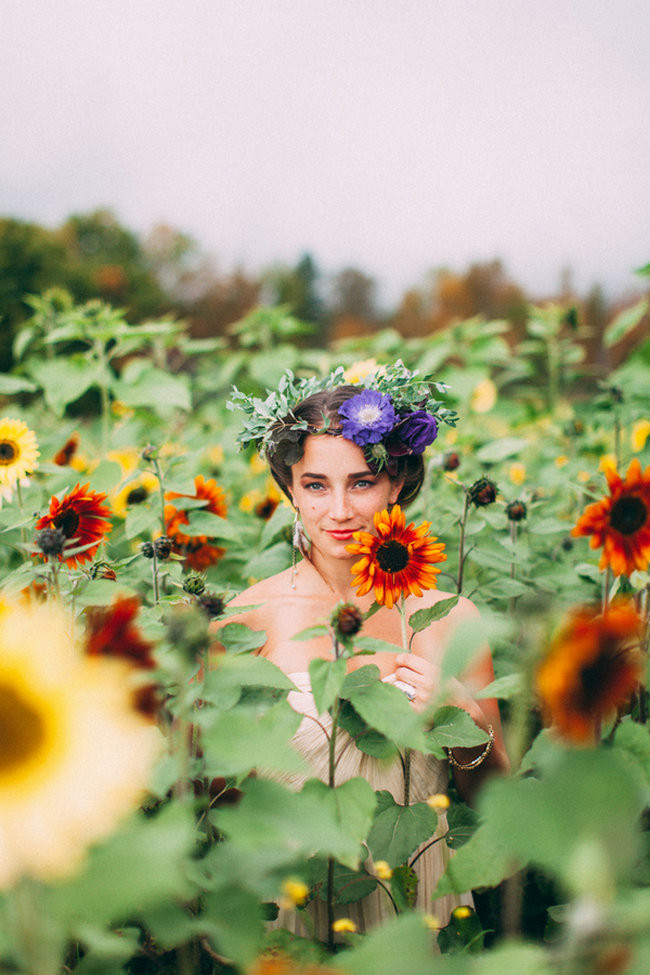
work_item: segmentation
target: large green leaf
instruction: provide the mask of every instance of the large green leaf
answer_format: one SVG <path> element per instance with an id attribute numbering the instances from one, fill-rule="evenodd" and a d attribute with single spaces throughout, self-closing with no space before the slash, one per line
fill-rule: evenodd
<path id="1" fill-rule="evenodd" d="M 188 412 L 191 408 L 191 399 L 188 380 L 184 375 L 176 376 L 141 361 L 134 360 L 125 367 L 120 379 L 114 383 L 115 395 L 127 406 L 136 407 L 140 406 L 155 409 L 162 417 L 166 417 L 175 409 L 181 409 Z"/>
<path id="2" fill-rule="evenodd" d="M 396 917 L 375 930 L 351 949 L 338 954 L 328 964 L 348 975 L 394 975 L 398 972 L 405 972 L 409 975 L 435 975 L 443 963 L 435 946 L 435 937 L 426 926 L 421 914 L 409 912 Z"/>
<path id="3" fill-rule="evenodd" d="M 404 863 L 420 844 L 431 838 L 437 826 L 437 814 L 424 801 L 407 806 L 396 803 L 390 792 L 384 790 L 377 793 L 377 807 L 374 821 L 367 840 L 370 851 L 375 860 L 386 860 L 393 868 Z"/>
<path id="4" fill-rule="evenodd" d="M 223 807 L 216 810 L 214 818 L 219 828 L 226 834 L 228 841 L 260 861 L 268 859 L 275 870 L 282 861 L 293 863 L 297 856 L 332 856 L 355 871 L 362 860 L 362 844 L 370 827 L 376 802 L 375 794 L 368 782 L 359 778 L 351 779 L 334 789 L 315 779 L 309 780 L 300 793 L 291 792 L 278 783 L 261 778 L 247 781 L 244 795 L 237 808 Z"/>
<path id="5" fill-rule="evenodd" d="M 460 597 L 457 595 L 446 599 L 440 600 L 430 607 L 416 611 L 409 617 L 409 624 L 415 634 L 427 628 L 430 624 L 443 618 L 456 606 Z"/>
<path id="6" fill-rule="evenodd" d="M 92 386 L 110 385 L 111 377 L 96 363 L 81 355 L 72 355 L 67 358 L 59 356 L 55 359 L 36 362 L 30 365 L 30 371 L 35 381 L 43 388 L 45 399 L 48 405 L 57 416 L 62 416 L 67 405 L 75 401 Z"/>
<path id="7" fill-rule="evenodd" d="M 221 654 L 213 657 L 210 670 L 205 674 L 205 686 L 207 693 L 227 687 L 252 686 L 259 686 L 277 688 L 283 690 L 290 690 L 295 689 L 295 685 L 278 666 L 266 658 L 258 655 L 246 654 Z"/>
<path id="8" fill-rule="evenodd" d="M 266 632 L 253 630 L 244 624 L 238 623 L 228 623 L 218 629 L 216 638 L 229 653 L 246 653 L 261 648 L 266 641 Z"/>
<path id="9" fill-rule="evenodd" d="M 607 327 L 604 333 L 604 343 L 606 347 L 611 347 L 624 338 L 639 324 L 648 311 L 650 304 L 646 298 L 640 300 L 633 306 L 625 309 L 618 314 Z"/>
<path id="10" fill-rule="evenodd" d="M 470 716 L 464 709 L 450 705 L 446 705 L 437 709 L 433 717 L 433 727 L 426 732 L 427 750 L 442 759 L 446 757 L 443 748 L 466 747 L 472 747 L 484 744 L 488 741 L 489 737 L 487 733 L 477 726 Z"/>
<path id="11" fill-rule="evenodd" d="M 341 695 L 349 700 L 366 723 L 380 732 L 399 746 L 425 750 L 425 740 L 422 728 L 422 720 L 412 707 L 403 692 L 393 685 L 378 680 L 368 683 L 361 683 L 351 689 L 347 678 L 359 677 L 369 668 L 363 667 L 349 675 L 344 682 Z"/>
<path id="12" fill-rule="evenodd" d="M 242 707 L 218 714 L 212 724 L 203 728 L 202 741 L 207 772 L 210 776 L 242 776 L 253 770 L 273 770 L 291 772 L 305 771 L 305 763 L 289 742 L 302 718 L 284 701 L 279 701 L 263 714 Z"/>
<path id="13" fill-rule="evenodd" d="M 330 660 L 315 658 L 309 664 L 310 681 L 316 707 L 318 714 L 322 714 L 328 710 L 339 696 L 346 673 L 346 659 Z"/>
<path id="14" fill-rule="evenodd" d="M 264 931 L 261 904 L 255 895 L 232 882 L 219 889 L 204 896 L 201 926 L 220 955 L 225 956 L 241 966 L 247 966 L 255 959 L 261 947 Z"/>

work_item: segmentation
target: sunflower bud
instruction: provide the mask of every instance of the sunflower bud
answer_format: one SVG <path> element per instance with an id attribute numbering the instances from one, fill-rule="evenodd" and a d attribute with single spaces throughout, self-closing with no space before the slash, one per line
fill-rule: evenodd
<path id="1" fill-rule="evenodd" d="M 470 502 L 476 507 L 486 507 L 495 502 L 497 495 L 497 486 L 490 478 L 482 477 L 473 483 L 468 490 Z"/>
<path id="2" fill-rule="evenodd" d="M 212 592 L 207 591 L 198 596 L 197 602 L 203 611 L 207 614 L 210 619 L 218 618 L 223 614 L 225 606 L 223 598 L 217 594 Z"/>
<path id="3" fill-rule="evenodd" d="M 167 535 L 162 535 L 155 539 L 153 545 L 156 556 L 162 561 L 166 560 L 172 552 L 172 541 Z"/>
<path id="4" fill-rule="evenodd" d="M 187 594 L 198 596 L 205 591 L 206 583 L 206 577 L 204 573 L 198 572 L 189 572 L 183 582 L 183 589 Z"/>
<path id="5" fill-rule="evenodd" d="M 153 559 L 154 555 L 154 545 L 150 542 L 146 541 L 141 544 L 140 549 L 141 553 L 145 558 L 149 559 Z"/>
<path id="6" fill-rule="evenodd" d="M 460 465 L 461 461 L 458 453 L 453 451 L 445 453 L 442 459 L 442 466 L 443 470 L 451 472 L 457 469 Z"/>
<path id="7" fill-rule="evenodd" d="M 66 536 L 63 530 L 58 528 L 52 529 L 45 528 L 36 533 L 36 544 L 45 557 L 55 557 L 60 556 L 63 552 L 66 541 Z"/>
<path id="8" fill-rule="evenodd" d="M 517 522 L 524 520 L 527 516 L 527 508 L 524 502 L 520 500 L 515 500 L 506 505 L 506 515 L 510 521 Z"/>
<path id="9" fill-rule="evenodd" d="M 158 459 L 158 449 L 150 444 L 144 447 L 141 452 L 141 458 L 148 462 Z"/>
<path id="10" fill-rule="evenodd" d="M 335 630 L 338 637 L 343 638 L 355 636 L 361 629 L 363 622 L 363 615 L 360 609 L 355 605 L 351 603 L 344 603 L 336 608 L 331 618 L 331 623 Z"/>
<path id="11" fill-rule="evenodd" d="M 109 563 L 105 561 L 100 561 L 95 563 L 91 566 L 90 573 L 91 580 L 100 578 L 115 581 L 116 579 L 116 575 L 115 571 Z"/>

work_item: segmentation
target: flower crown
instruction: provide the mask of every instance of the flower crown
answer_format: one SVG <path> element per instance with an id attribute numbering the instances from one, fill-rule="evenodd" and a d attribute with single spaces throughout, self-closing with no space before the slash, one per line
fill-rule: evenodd
<path id="1" fill-rule="evenodd" d="M 323 417 L 323 425 L 316 429 L 305 420 L 295 417 L 293 411 L 303 400 L 316 393 L 343 385 L 359 386 L 359 393 L 342 404 L 338 411 L 341 423 L 335 432 L 363 448 L 367 460 L 378 470 L 393 467 L 400 456 L 421 454 L 436 439 L 439 421 L 454 426 L 458 418 L 456 412 L 446 407 L 435 395 L 447 391 L 446 384 L 434 381 L 430 376 L 418 378 L 419 373 L 406 368 L 400 359 L 393 364 L 380 367 L 356 381 L 351 381 L 341 365 L 325 377 L 298 378 L 288 369 L 280 379 L 277 391 L 268 391 L 265 399 L 246 395 L 235 387 L 227 407 L 231 410 L 240 409 L 245 413 L 244 427 L 237 439 L 242 449 L 253 442 L 261 456 L 278 454 L 289 467 L 302 458 L 304 433 L 327 433 L 331 424 L 329 418 Z"/>

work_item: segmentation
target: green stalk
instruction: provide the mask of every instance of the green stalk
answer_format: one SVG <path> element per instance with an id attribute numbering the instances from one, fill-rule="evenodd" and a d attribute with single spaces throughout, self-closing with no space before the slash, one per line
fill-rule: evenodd
<path id="1" fill-rule="evenodd" d="M 406 748 L 404 754 L 403 766 L 404 774 L 404 805 L 409 807 L 410 803 L 411 759 L 411 748 Z M 403 592 L 402 593 L 398 607 L 400 615 L 402 641 L 402 645 L 405 652 L 409 652 L 409 647 L 407 629 L 406 615 L 405 596 Z"/>
<path id="2" fill-rule="evenodd" d="M 459 521 L 459 543 L 458 566 L 456 585 L 456 590 L 459 595 L 462 591 L 464 564 L 465 557 L 464 550 L 466 524 L 469 508 L 469 494 L 465 491 L 465 496 L 463 512 Z"/>

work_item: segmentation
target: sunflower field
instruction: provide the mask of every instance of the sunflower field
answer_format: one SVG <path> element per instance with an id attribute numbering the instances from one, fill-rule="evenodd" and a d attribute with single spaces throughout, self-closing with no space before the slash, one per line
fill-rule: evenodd
<path id="1" fill-rule="evenodd" d="M 514 340 L 506 322 L 471 318 L 424 337 L 405 339 L 390 328 L 319 349 L 303 341 L 304 326 L 283 307 L 259 307 L 233 328 L 229 339 L 193 338 L 178 320 L 129 322 L 120 310 L 97 300 L 76 306 L 47 293 L 32 302 L 33 315 L 15 335 L 12 370 L 0 377 L 0 971 L 30 975 L 213 975 L 328 975 L 616 973 L 646 975 L 650 958 L 650 739 L 647 681 L 650 592 L 650 340 L 640 341 L 622 364 L 596 383 L 584 366 L 580 331 L 560 304 L 529 307 L 525 338 Z M 442 683 L 458 674 L 488 637 L 496 675 L 485 696 L 499 699 L 512 774 L 487 780 L 471 808 L 451 790 L 444 843 L 452 853 L 435 894 L 473 892 L 473 905 L 455 909 L 449 922 L 413 908 L 412 854 L 434 834 L 447 797 L 399 805 L 361 779 L 325 783 L 314 777 L 298 792 L 280 781 L 302 768 L 291 741 L 300 719 L 286 701 L 293 682 L 257 651 L 265 636 L 229 619 L 228 601 L 248 585 L 292 565 L 292 514 L 259 456 L 238 446 L 242 415 L 227 406 L 234 386 L 262 402 L 284 374 L 321 376 L 342 365 L 350 382 L 397 361 L 446 385 L 445 404 L 460 417 L 426 450 L 426 481 L 406 519 L 427 522 L 447 555 L 436 578 L 440 589 L 470 597 L 481 610 L 480 623 L 458 629 L 444 663 Z M 345 711 L 360 747 L 372 755 L 421 747 L 442 758 L 447 747 L 478 745 L 486 737 L 465 714 L 439 704 L 427 736 L 404 701 L 382 700 L 370 666 L 363 681 L 348 681 L 334 659 L 313 683 L 321 711 Z M 305 905 L 316 899 L 338 912 L 328 944 L 273 924 L 280 911 L 305 917 Z M 393 914 L 382 927 L 361 935 L 345 908 L 380 888 Z M 335 620 L 317 620 L 351 653 L 370 648 L 350 606 Z M 645 299 L 611 320 L 604 340 L 613 348 L 648 315 Z"/>

